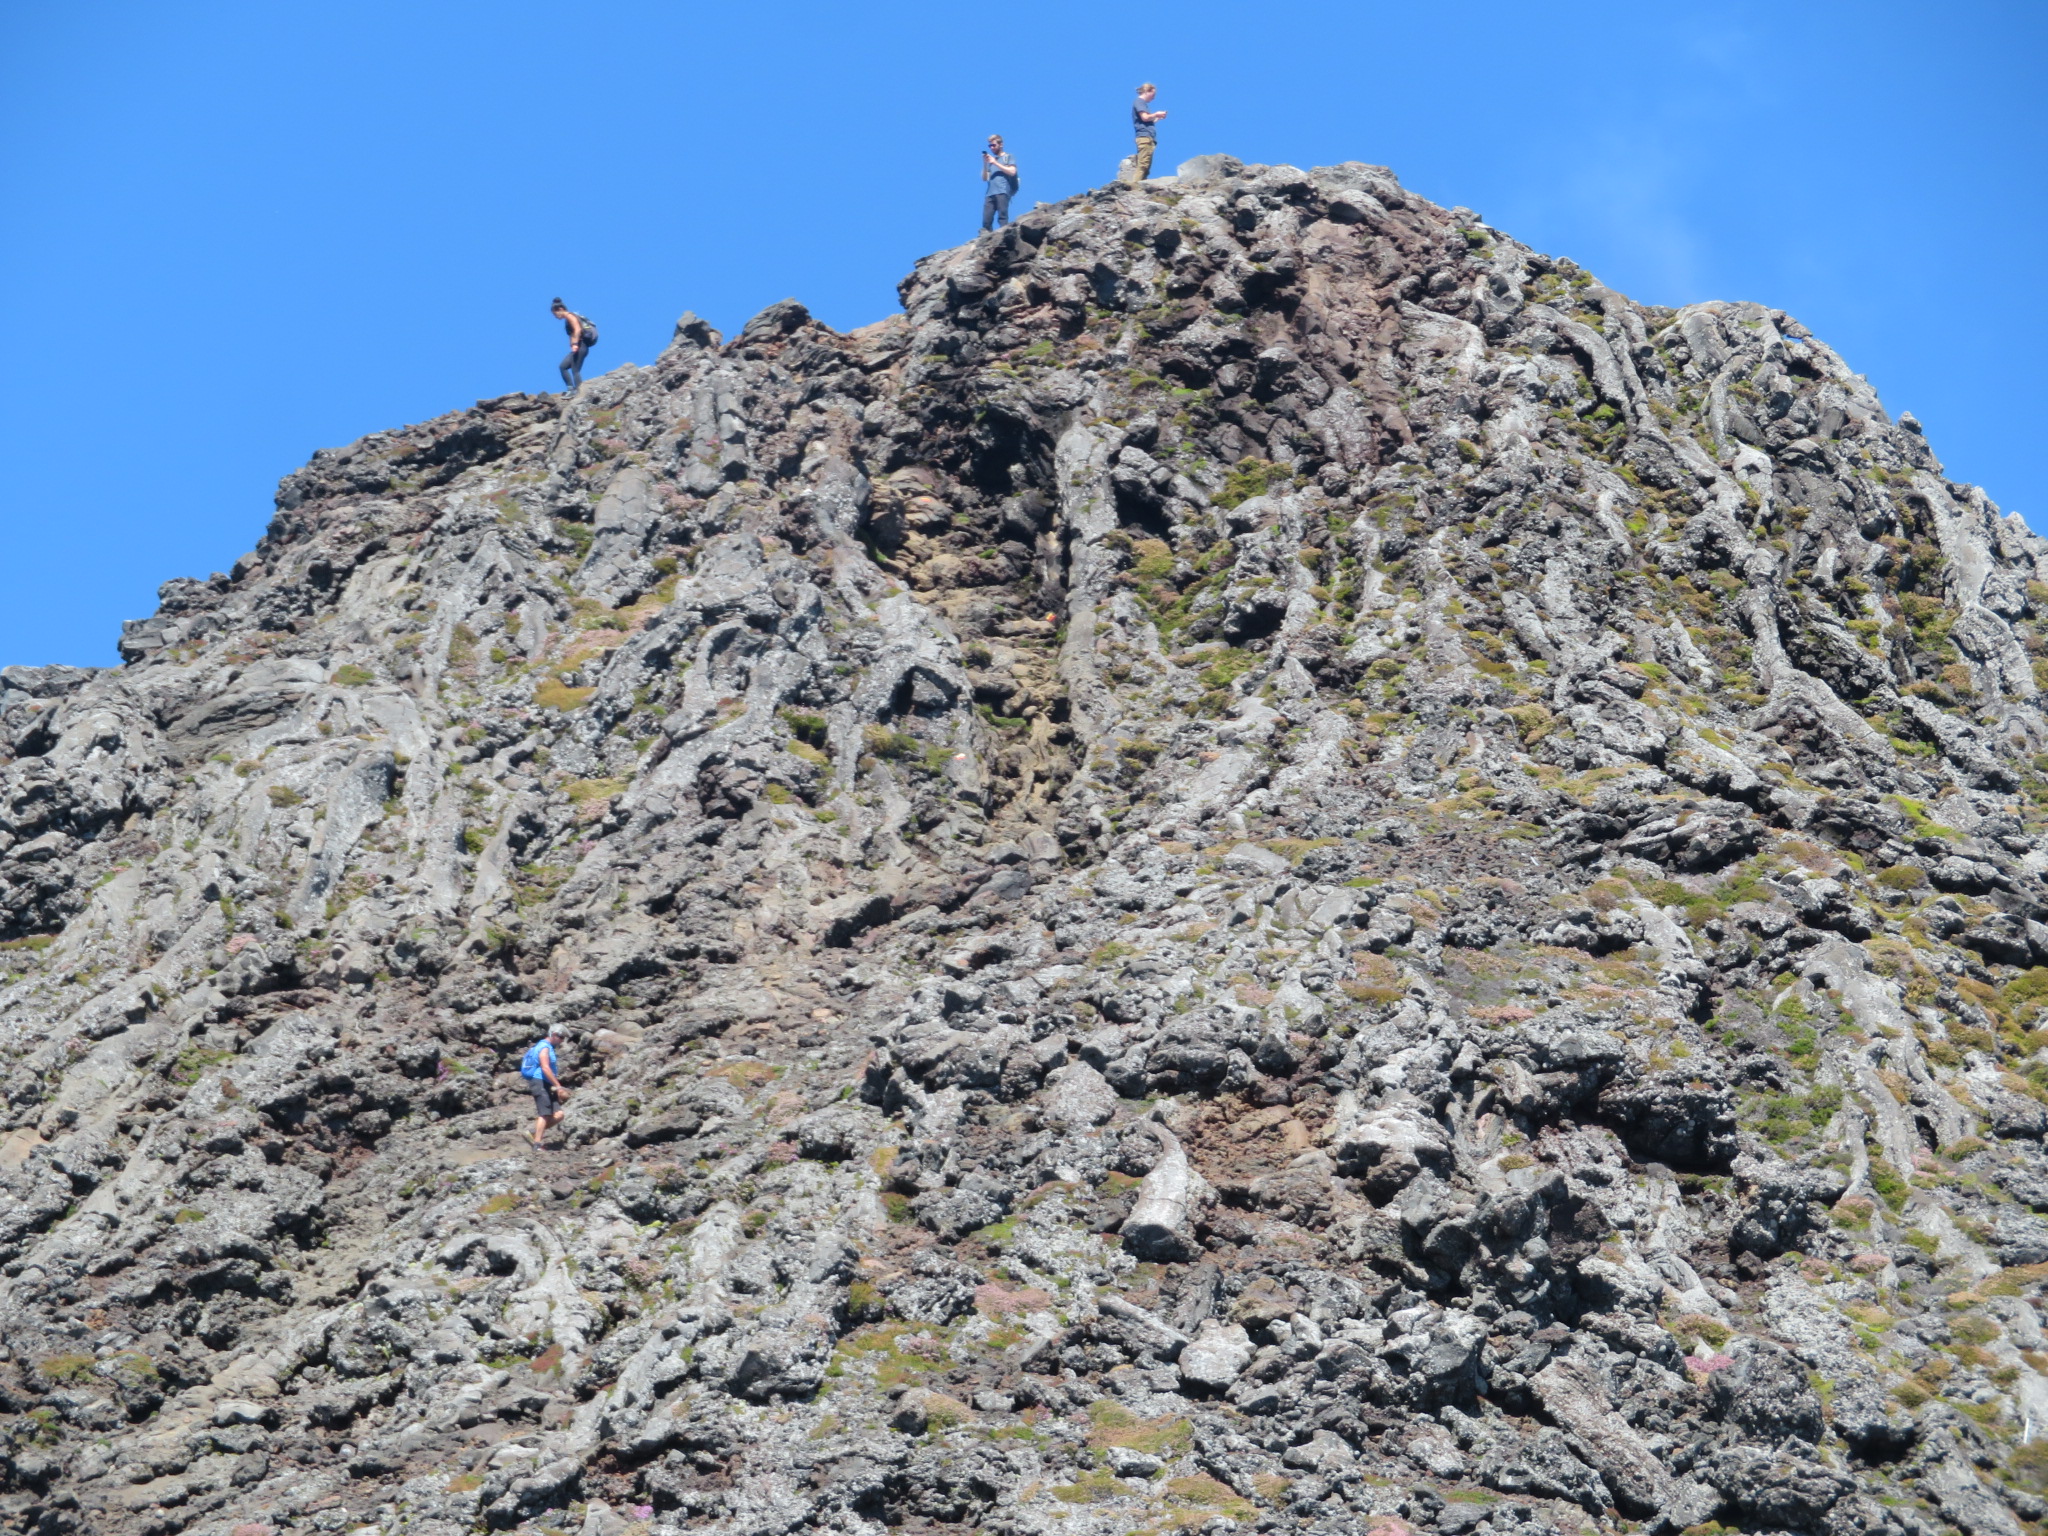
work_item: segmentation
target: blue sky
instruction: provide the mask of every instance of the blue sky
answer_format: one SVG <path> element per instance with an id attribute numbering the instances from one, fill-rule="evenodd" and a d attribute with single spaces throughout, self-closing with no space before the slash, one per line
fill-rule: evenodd
<path id="1" fill-rule="evenodd" d="M 161 580 L 225 569 L 262 534 L 275 482 L 315 449 L 512 390 L 553 388 L 561 335 L 544 311 L 556 292 L 603 323 L 595 368 L 652 360 L 685 308 L 730 332 L 765 304 L 792 295 L 840 328 L 881 318 L 915 258 L 973 234 L 979 140 L 1001 130 L 1020 159 L 1024 205 L 1107 181 L 1127 146 L 1127 98 L 1140 78 L 1161 84 L 1163 169 L 1204 151 L 1306 165 L 1365 159 L 1650 303 L 1752 298 L 1792 311 L 1871 377 L 1892 409 L 1918 413 L 1952 476 L 1982 483 L 2008 510 L 2048 517 L 2043 441 L 2043 74 L 2048 8 L 2033 3 L 1506 3 L 1418 6 L 1412 0 L 970 7 L 923 4 L 455 3 L 74 0 L 0 8 L 0 289 L 13 302 L 11 365 L 0 378 L 0 663 L 111 663 L 120 620 L 149 613 Z"/>

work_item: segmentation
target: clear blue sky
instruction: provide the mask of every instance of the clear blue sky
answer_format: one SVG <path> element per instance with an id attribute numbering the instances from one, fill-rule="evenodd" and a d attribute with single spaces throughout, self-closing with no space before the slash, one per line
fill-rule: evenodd
<path id="1" fill-rule="evenodd" d="M 148 613 L 160 580 L 225 569 L 261 535 L 275 482 L 316 449 L 512 390 L 553 388 L 562 339 L 545 306 L 556 292 L 603 322 L 597 369 L 653 358 L 686 308 L 730 332 L 764 304 L 793 295 L 840 328 L 883 317 L 916 257 L 971 236 L 978 213 L 977 147 L 999 129 L 1020 159 L 1023 205 L 1107 181 L 1126 148 L 1130 89 L 1144 77 L 1161 84 L 1163 169 L 1203 151 L 1303 166 L 1366 159 L 1651 303 L 1746 297 L 1791 310 L 1871 377 L 1892 409 L 1917 412 L 1953 476 L 1981 482 L 2008 510 L 2045 511 L 2043 71 L 2048 11 L 2038 0 L 1531 4 L 1524 0 L 1002 5 L 606 3 L 71 0 L 0 7 L 0 275 L 14 335 L 0 389 L 0 662 L 111 663 L 119 620 Z"/>

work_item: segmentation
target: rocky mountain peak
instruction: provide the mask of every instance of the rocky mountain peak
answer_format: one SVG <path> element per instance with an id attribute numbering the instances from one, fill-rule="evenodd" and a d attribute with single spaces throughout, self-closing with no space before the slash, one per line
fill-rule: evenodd
<path id="1" fill-rule="evenodd" d="M 1155 182 L 1097 188 L 917 264 L 891 318 L 843 335 L 780 302 L 728 340 L 690 314 L 655 364 L 593 379 L 572 399 L 515 395 L 319 454 L 283 482 L 265 538 L 226 575 L 169 582 L 111 669 L 0 669 L 0 1434 L 0 1512 L 24 1533 L 621 1532 L 1363 1530 L 1378 1536 L 1642 1529 L 2015 1536 L 2048 1515 L 2048 1362 L 2039 1317 L 2048 1212 L 2048 755 L 2040 699 L 2048 545 L 1942 470 L 1920 431 L 1792 317 L 1753 303 L 1646 306 L 1365 164 L 1303 170 L 1209 157 Z M 533 1152 L 521 1055 L 555 1025 L 573 1098 L 548 1150 Z"/>

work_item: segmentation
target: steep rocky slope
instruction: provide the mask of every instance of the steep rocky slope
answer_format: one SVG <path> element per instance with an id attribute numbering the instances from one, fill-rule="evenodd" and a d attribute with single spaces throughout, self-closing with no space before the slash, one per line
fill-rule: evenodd
<path id="1" fill-rule="evenodd" d="M 283 483 L 269 534 L 229 575 L 169 584 L 112 669 L 0 672 L 1 1411 L 7 1528 L 35 1532 L 875 1531 L 1761 1531 L 2016 1536 L 2048 1512 L 2048 1360 L 2037 1306 L 2048 1264 L 2048 885 L 2046 544 L 1942 472 L 1918 429 L 1787 315 L 1749 304 L 1646 307 L 1363 164 L 1305 171 L 1212 159 L 1145 186 L 1100 188 L 918 265 L 898 317 L 840 336 L 784 302 L 727 342 L 687 315 L 656 365 L 611 372 L 570 401 L 518 395 L 322 454 Z M 567 1144 L 529 1153 L 519 1052 L 550 1022 L 571 1031 Z"/>

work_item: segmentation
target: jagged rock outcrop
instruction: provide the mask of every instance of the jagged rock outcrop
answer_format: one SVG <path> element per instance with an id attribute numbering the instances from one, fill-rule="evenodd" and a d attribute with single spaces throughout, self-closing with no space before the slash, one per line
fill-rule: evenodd
<path id="1" fill-rule="evenodd" d="M 1647 307 L 1368 166 L 1244 166 L 1218 156 L 1141 187 L 1104 187 L 918 264 L 896 317 L 843 336 L 778 303 L 728 341 L 687 315 L 658 363 L 325 450 L 282 484 L 269 533 L 228 575 L 169 583 L 112 668 L 0 670 L 0 996 L 7 1061 L 0 1143 L 0 1513 L 20 1532 L 471 1531 L 1202 1530 L 2020 1532 L 2048 1514 L 2048 1360 L 2037 1309 L 2048 1262 L 2048 719 L 2048 545 L 1942 471 L 1919 431 L 1789 316 L 1752 304 Z M 520 1052 L 559 1023 L 576 1094 L 555 1149 L 528 1152 Z"/>

